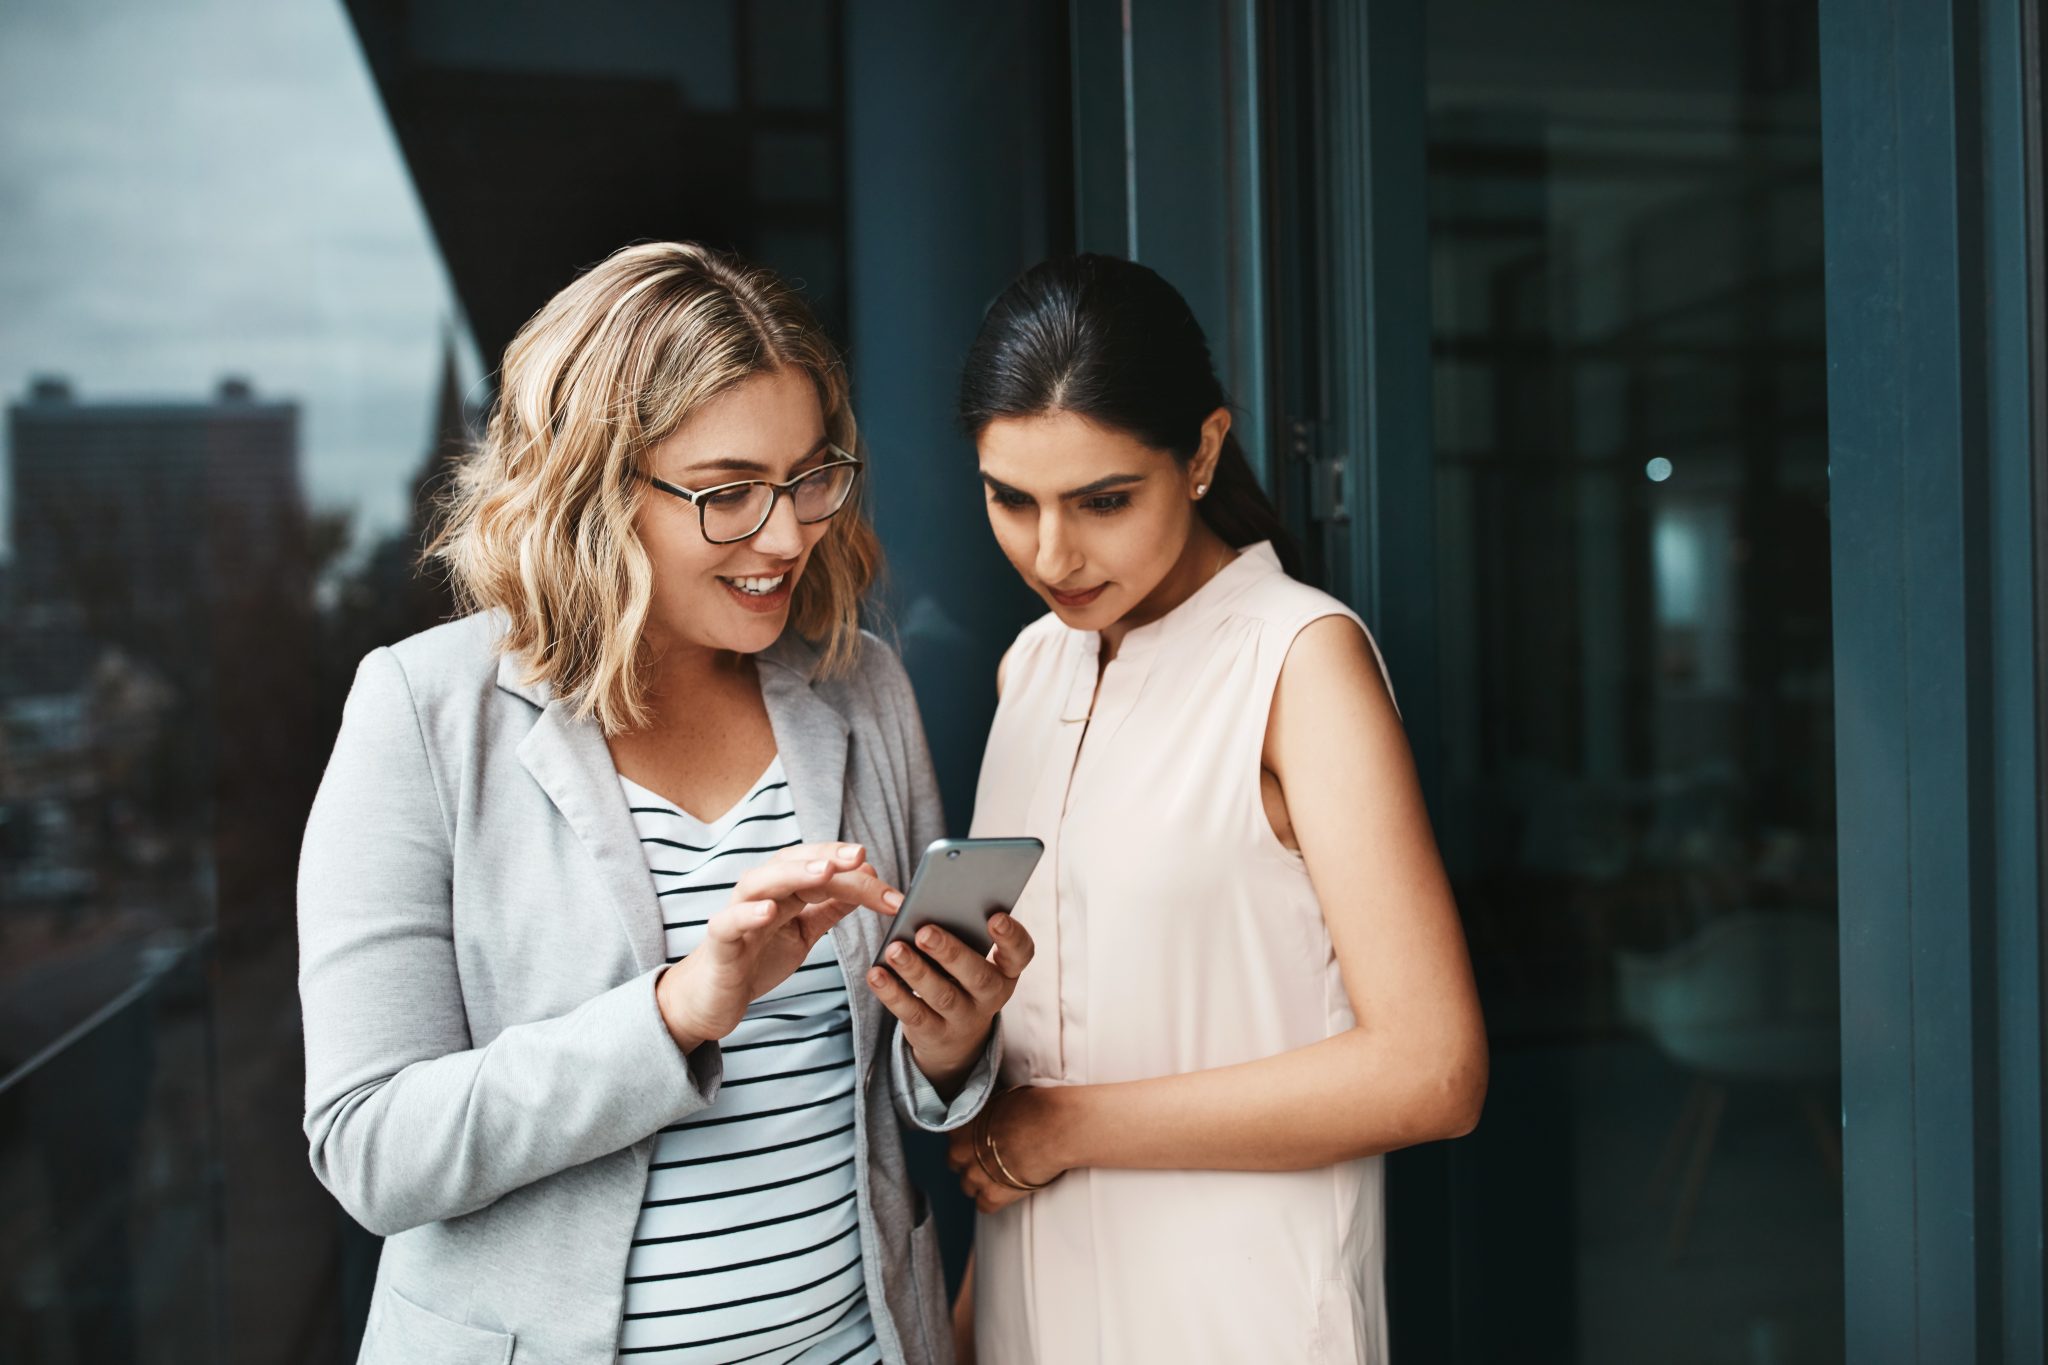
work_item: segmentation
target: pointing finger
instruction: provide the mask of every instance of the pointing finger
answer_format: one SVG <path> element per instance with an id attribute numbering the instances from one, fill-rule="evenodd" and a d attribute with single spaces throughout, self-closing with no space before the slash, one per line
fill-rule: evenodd
<path id="1" fill-rule="evenodd" d="M 814 902 L 829 898 L 832 893 L 821 889 L 835 878 L 861 866 L 865 859 L 865 851 L 856 844 L 797 845 L 782 851 L 777 857 L 752 869 L 740 877 L 734 891 L 735 899 L 782 899 L 797 897 Z"/>
<path id="2" fill-rule="evenodd" d="M 863 906 L 886 915 L 893 915 L 903 902 L 904 895 L 868 869 L 834 873 L 824 885 L 832 897 L 852 905 Z"/>

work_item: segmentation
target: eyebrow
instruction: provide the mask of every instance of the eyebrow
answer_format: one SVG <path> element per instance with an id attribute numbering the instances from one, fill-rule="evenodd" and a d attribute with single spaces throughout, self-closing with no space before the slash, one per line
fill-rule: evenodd
<path id="1" fill-rule="evenodd" d="M 761 462 L 732 457 L 719 457 L 691 463 L 678 473 L 711 472 L 715 471 L 764 476 L 773 472 L 769 466 Z M 830 444 L 830 437 L 822 437 L 806 453 L 793 462 L 792 468 L 816 456 Z"/>
<path id="2" fill-rule="evenodd" d="M 1065 491 L 1057 496 L 1062 500 L 1082 497 L 1145 481 L 1145 475 L 1133 473 L 1111 474 L 1079 487 Z M 980 476 L 987 485 L 1000 492 L 1025 496 L 1029 495 L 1002 482 L 983 471 Z"/>

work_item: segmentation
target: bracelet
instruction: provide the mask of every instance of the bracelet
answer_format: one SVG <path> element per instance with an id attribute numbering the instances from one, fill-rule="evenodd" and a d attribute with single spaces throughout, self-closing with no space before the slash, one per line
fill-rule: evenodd
<path id="1" fill-rule="evenodd" d="M 1017 1179 L 1009 1172 L 998 1151 L 992 1133 L 988 1137 L 989 1154 L 1002 1174 L 1003 1182 L 1020 1191 L 1037 1191 L 1047 1187 L 1052 1181 L 1035 1184 L 1027 1183 Z"/>
<path id="2" fill-rule="evenodd" d="M 1045 1189 L 1052 1181 L 1036 1184 L 1020 1180 L 1011 1173 L 1002 1159 L 993 1134 L 993 1116 L 996 1103 L 1002 1098 L 1000 1094 L 991 1098 L 978 1117 L 975 1129 L 973 1145 L 977 1162 L 985 1174 L 993 1181 L 1019 1191 L 1030 1192 Z M 992 1160 L 995 1169 L 989 1168 Z"/>
<path id="3" fill-rule="evenodd" d="M 987 1179 L 994 1183 L 1005 1184 L 1013 1183 L 998 1174 L 990 1167 L 988 1158 L 985 1154 L 985 1146 L 987 1142 L 987 1118 L 985 1109 L 982 1115 L 978 1116 L 971 1145 L 976 1162 Z"/>

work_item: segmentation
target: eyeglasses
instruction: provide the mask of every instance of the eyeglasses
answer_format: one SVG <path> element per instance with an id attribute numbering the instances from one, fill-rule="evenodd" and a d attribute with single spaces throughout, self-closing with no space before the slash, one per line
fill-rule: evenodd
<path id="1" fill-rule="evenodd" d="M 829 520 L 845 506 L 857 482 L 864 463 L 838 446 L 827 445 L 830 460 L 783 483 L 755 479 L 732 482 L 698 490 L 684 489 L 648 474 L 642 474 L 653 487 L 696 505 L 704 538 L 712 544 L 729 544 L 745 540 L 758 533 L 772 516 L 777 497 L 789 496 L 799 523 L 812 524 Z"/>

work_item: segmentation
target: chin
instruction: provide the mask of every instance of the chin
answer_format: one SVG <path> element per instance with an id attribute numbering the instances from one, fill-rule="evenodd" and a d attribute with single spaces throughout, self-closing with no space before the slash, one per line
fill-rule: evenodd
<path id="1" fill-rule="evenodd" d="M 718 648 L 741 654 L 755 654 L 768 649 L 780 638 L 788 624 L 788 612 L 771 618 L 759 618 L 735 624 L 731 630 L 722 633 L 727 637 Z"/>
<path id="2" fill-rule="evenodd" d="M 681 643 L 726 654 L 749 655 L 760 653 L 773 645 L 787 626 L 790 614 L 786 611 L 772 614 L 755 615 L 738 613 L 721 603 L 706 603 L 707 610 L 699 611 L 685 624 L 680 624 L 671 637 Z"/>

